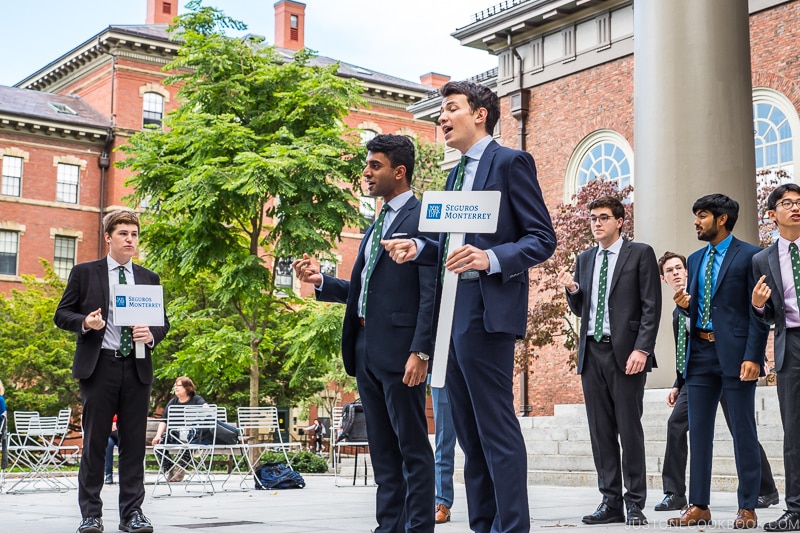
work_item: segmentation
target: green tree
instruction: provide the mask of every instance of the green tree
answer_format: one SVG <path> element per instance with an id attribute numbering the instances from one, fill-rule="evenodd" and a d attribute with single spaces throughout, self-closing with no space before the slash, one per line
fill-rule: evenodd
<path id="1" fill-rule="evenodd" d="M 33 276 L 23 276 L 23 290 L 14 289 L 9 296 L 0 298 L 0 350 L 2 365 L 0 372 L 7 390 L 6 394 L 11 410 L 36 410 L 48 415 L 56 415 L 58 410 L 69 406 L 74 408 L 80 404 L 80 394 L 77 381 L 70 376 L 76 335 L 54 327 L 53 317 L 65 285 L 46 261 L 41 261 L 45 271 L 44 280 L 38 280 Z"/>
<path id="2" fill-rule="evenodd" d="M 119 166 L 138 172 L 128 182 L 135 189 L 131 202 L 150 201 L 141 234 L 150 266 L 181 284 L 205 276 L 208 303 L 221 312 L 218 316 L 209 309 L 186 314 L 193 320 L 205 317 L 204 334 L 187 324 L 180 338 L 193 340 L 181 346 L 192 359 L 216 355 L 220 365 L 239 366 L 246 360 L 249 370 L 249 405 L 257 405 L 260 397 L 260 374 L 264 369 L 269 395 L 273 398 L 272 372 L 284 364 L 286 336 L 297 313 L 297 302 L 275 285 L 275 266 L 280 258 L 290 258 L 302 252 L 328 252 L 339 239 L 343 227 L 356 225 L 358 218 L 351 187 L 357 183 L 361 159 L 341 119 L 351 108 L 361 104 L 358 82 L 337 77 L 337 65 L 322 67 L 312 65 L 313 53 L 302 49 L 289 60 L 255 40 L 232 39 L 224 35 L 225 28 L 241 30 L 246 26 L 195 0 L 188 4 L 189 12 L 178 17 L 172 29 L 183 42 L 176 59 L 164 68 L 175 73 L 166 82 L 178 84 L 182 106 L 166 118 L 164 131 L 146 131 L 134 135 L 123 149 L 128 156 Z"/>
<path id="3" fill-rule="evenodd" d="M 413 179 L 413 187 L 415 192 L 420 197 L 426 190 L 444 190 L 447 175 L 447 171 L 442 170 L 441 165 L 443 158 L 443 146 L 440 144 L 428 142 L 423 139 L 414 138 L 415 152 L 415 167 Z"/>

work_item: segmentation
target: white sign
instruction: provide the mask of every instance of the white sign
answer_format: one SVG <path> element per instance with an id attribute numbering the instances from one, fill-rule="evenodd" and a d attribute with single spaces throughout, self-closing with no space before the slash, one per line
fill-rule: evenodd
<path id="1" fill-rule="evenodd" d="M 114 322 L 116 326 L 135 326 L 139 325 L 154 326 L 164 326 L 164 316 L 163 287 L 159 285 L 143 285 L 119 284 L 113 286 L 114 298 Z M 136 358 L 145 358 L 145 350 L 144 343 L 136 342 Z"/>
<path id="2" fill-rule="evenodd" d="M 420 232 L 449 233 L 448 247 L 443 253 L 444 258 L 448 257 L 451 251 L 463 245 L 466 233 L 496 233 L 501 194 L 499 191 L 427 191 L 423 195 L 419 226 Z M 458 274 L 446 269 L 443 276 L 441 302 L 438 319 L 430 384 L 434 387 L 444 387 L 458 284 Z"/>
<path id="3" fill-rule="evenodd" d="M 423 232 L 440 233 L 456 232 L 463 233 L 494 233 L 497 228 L 499 207 L 501 195 L 500 191 L 426 191 L 423 196 L 419 230 Z"/>

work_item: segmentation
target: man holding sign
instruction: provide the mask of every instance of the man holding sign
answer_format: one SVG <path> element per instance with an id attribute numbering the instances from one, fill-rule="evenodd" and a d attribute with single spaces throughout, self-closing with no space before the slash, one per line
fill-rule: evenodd
<path id="1" fill-rule="evenodd" d="M 458 440 L 466 456 L 465 477 L 470 528 L 477 533 L 526 532 L 531 530 L 527 494 L 527 453 L 514 408 L 513 380 L 515 340 L 525 335 L 527 322 L 528 286 L 528 269 L 544 261 L 552 255 L 556 245 L 555 233 L 536 176 L 535 164 L 529 153 L 499 146 L 491 137 L 500 115 L 499 100 L 489 88 L 471 82 L 460 81 L 446 83 L 440 90 L 443 99 L 439 122 L 447 145 L 463 153 L 462 161 L 448 176 L 446 190 L 481 191 L 499 191 L 501 196 L 498 212 L 497 230 L 493 233 L 466 233 L 464 244 L 443 258 L 448 234 L 441 234 L 438 243 L 427 239 L 386 241 L 386 248 L 394 259 L 401 263 L 413 259 L 422 264 L 438 261 L 439 267 L 458 274 L 455 302 L 440 298 L 439 309 L 455 305 L 447 366 L 446 385 Z"/>
<path id="2" fill-rule="evenodd" d="M 105 453 L 114 415 L 118 413 L 119 455 L 119 493 L 120 531 L 148 533 L 154 529 L 142 512 L 141 505 L 144 499 L 144 464 L 146 429 L 150 391 L 153 375 L 151 351 L 166 335 L 169 325 L 162 304 L 159 310 L 163 317 L 163 326 L 153 327 L 142 325 L 122 328 L 114 322 L 114 286 L 118 284 L 159 285 L 159 275 L 131 262 L 138 249 L 139 219 L 133 211 L 122 210 L 109 213 L 103 220 L 104 237 L 110 251 L 104 259 L 74 265 L 54 318 L 56 326 L 78 334 L 72 374 L 79 380 L 82 401 L 83 451 L 79 472 L 78 496 L 82 519 L 77 533 L 99 533 L 103 531 L 101 490 L 103 486 Z M 134 343 L 143 343 L 146 351 L 143 358 L 135 357 Z"/>

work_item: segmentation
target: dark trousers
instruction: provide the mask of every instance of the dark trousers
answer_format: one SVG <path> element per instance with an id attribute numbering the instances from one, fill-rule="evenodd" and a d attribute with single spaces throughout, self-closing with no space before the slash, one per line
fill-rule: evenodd
<path id="1" fill-rule="evenodd" d="M 777 375 L 777 389 L 781 416 L 784 432 L 784 454 L 786 505 L 787 510 L 800 513 L 800 441 L 796 440 L 800 429 L 800 331 L 788 331 L 786 335 L 786 345 L 783 364 L 781 370 Z"/>
<path id="2" fill-rule="evenodd" d="M 614 354 L 612 343 L 599 343 L 587 338 L 585 359 L 581 379 L 588 419 L 591 444 L 598 477 L 598 487 L 606 504 L 613 509 L 620 509 L 635 504 L 644 509 L 647 491 L 644 439 L 641 421 L 646 371 L 627 376 L 618 366 Z M 623 496 L 623 481 L 626 491 Z"/>
<path id="3" fill-rule="evenodd" d="M 754 509 L 757 504 L 761 473 L 760 457 L 755 420 L 755 395 L 756 381 L 742 381 L 737 377 L 727 376 L 722 373 L 714 343 L 693 337 L 687 372 L 687 376 L 690 447 L 690 473 L 689 502 L 698 505 L 708 505 L 710 498 L 714 428 L 717 406 L 724 391 L 729 412 L 739 484 L 737 493 L 739 508 Z"/>
<path id="4" fill-rule="evenodd" d="M 670 493 L 682 496 L 686 495 L 686 468 L 688 456 L 688 388 L 684 386 L 681 390 L 667 424 L 667 433 L 666 448 L 662 470 L 662 484 L 664 493 Z M 759 496 L 771 495 L 777 491 L 770 464 L 762 446 L 759 443 L 759 448 L 761 460 L 761 480 L 759 492 Z M 723 394 L 720 402 L 729 430 L 731 426 L 727 405 Z"/>
<path id="5" fill-rule="evenodd" d="M 446 384 L 457 439 L 465 455 L 464 472 L 470 529 L 476 533 L 512 533 L 529 532 L 530 526 L 527 487 L 527 451 L 514 409 L 513 374 L 515 338 L 512 334 L 486 332 L 483 321 L 484 308 L 479 281 L 459 281 L 452 335 L 447 367 Z"/>
<path id="6" fill-rule="evenodd" d="M 369 364 L 371 350 L 382 350 L 382 346 L 371 347 L 366 345 L 366 337 L 362 326 L 356 341 L 356 377 L 358 389 L 363 406 L 375 480 L 378 486 L 376 494 L 376 517 L 378 524 L 377 533 L 434 533 L 434 458 L 428 435 L 426 410 L 426 383 L 411 388 L 402 382 L 403 373 L 385 370 Z"/>
<path id="7" fill-rule="evenodd" d="M 119 506 L 120 518 L 127 518 L 134 510 L 140 510 L 144 497 L 144 463 L 146 430 L 150 391 L 150 386 L 140 382 L 135 366 L 134 354 L 124 359 L 118 359 L 111 355 L 101 354 L 94 372 L 90 378 L 79 381 L 82 403 L 83 449 L 78 478 L 78 498 L 82 517 L 102 517 L 102 501 L 100 494 L 104 480 L 106 449 L 114 415 L 118 414 L 119 456 Z"/>

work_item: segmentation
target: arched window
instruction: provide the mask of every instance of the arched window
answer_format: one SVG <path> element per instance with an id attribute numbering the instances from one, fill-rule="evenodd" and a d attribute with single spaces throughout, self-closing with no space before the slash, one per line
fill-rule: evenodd
<path id="1" fill-rule="evenodd" d="M 570 202 L 574 193 L 590 181 L 601 177 L 616 184 L 620 189 L 633 184 L 633 152 L 625 138 L 621 135 L 611 130 L 599 130 L 587 136 L 578 144 L 571 157 L 567 167 L 565 193 L 565 202 Z"/>
<path id="2" fill-rule="evenodd" d="M 374 138 L 378 134 L 376 131 L 369 129 L 364 129 L 360 131 L 361 141 L 361 146 L 366 145 L 366 143 Z"/>
<path id="3" fill-rule="evenodd" d="M 160 94 L 153 92 L 146 92 L 143 96 L 143 129 L 154 128 L 159 129 L 162 127 L 162 123 L 164 111 L 164 97 Z"/>
<path id="4" fill-rule="evenodd" d="M 800 158 L 800 148 L 793 138 L 793 134 L 800 131 L 800 120 L 791 102 L 782 93 L 761 86 L 753 89 L 753 111 L 756 170 L 785 170 L 790 176 L 794 176 L 794 162 Z"/>

